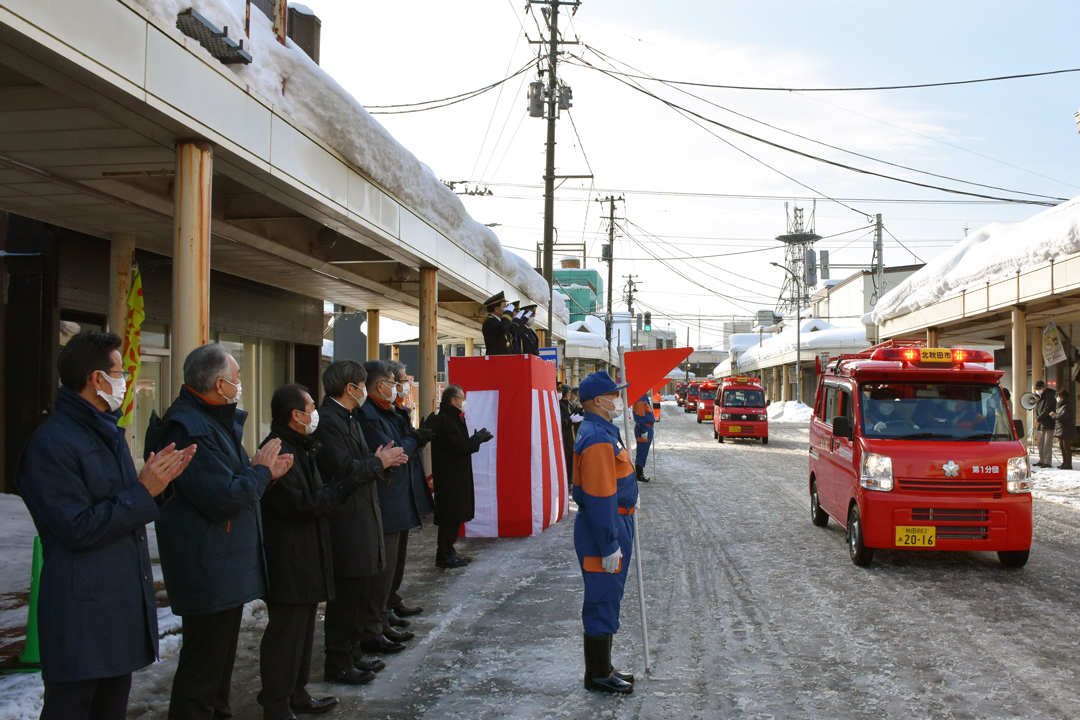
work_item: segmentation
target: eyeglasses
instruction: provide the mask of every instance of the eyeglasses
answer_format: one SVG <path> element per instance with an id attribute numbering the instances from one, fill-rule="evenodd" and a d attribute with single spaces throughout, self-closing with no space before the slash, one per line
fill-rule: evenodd
<path id="1" fill-rule="evenodd" d="M 131 375 L 131 371 L 119 370 L 102 370 L 100 371 L 110 376 L 111 374 L 118 373 L 122 379 L 126 382 L 130 380 Z"/>

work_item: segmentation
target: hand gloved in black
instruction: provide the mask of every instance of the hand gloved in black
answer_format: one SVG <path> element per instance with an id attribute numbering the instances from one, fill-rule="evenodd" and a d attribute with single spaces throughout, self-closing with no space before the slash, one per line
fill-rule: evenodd
<path id="1" fill-rule="evenodd" d="M 493 434 L 485 428 L 481 428 L 474 432 L 472 437 L 477 440 L 482 444 L 494 438 Z"/>
<path id="2" fill-rule="evenodd" d="M 420 429 L 410 431 L 409 436 L 417 442 L 419 447 L 423 447 L 434 437 L 435 433 L 433 430 L 424 427 L 418 428 Z"/>

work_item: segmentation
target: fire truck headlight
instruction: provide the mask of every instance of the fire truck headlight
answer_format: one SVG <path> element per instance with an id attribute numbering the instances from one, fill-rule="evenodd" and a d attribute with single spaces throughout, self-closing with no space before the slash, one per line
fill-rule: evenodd
<path id="1" fill-rule="evenodd" d="M 721 420 L 731 420 L 732 418 L 731 414 L 726 413 L 722 413 L 721 416 Z"/>
<path id="2" fill-rule="evenodd" d="M 1012 458 L 1008 460 L 1006 479 L 1006 488 L 1009 493 L 1014 494 L 1023 494 L 1031 492 L 1032 486 L 1029 457 L 1025 455 L 1021 457 Z"/>
<path id="3" fill-rule="evenodd" d="M 862 458 L 862 467 L 860 475 L 860 485 L 864 488 L 877 491 L 892 491 L 894 484 L 891 457 L 869 453 L 865 453 Z"/>

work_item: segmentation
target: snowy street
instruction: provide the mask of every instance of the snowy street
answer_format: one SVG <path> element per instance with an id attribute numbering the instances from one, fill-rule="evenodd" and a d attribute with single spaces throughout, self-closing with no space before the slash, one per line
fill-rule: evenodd
<path id="1" fill-rule="evenodd" d="M 658 427 L 653 482 L 642 486 L 640 520 L 652 650 L 653 675 L 643 676 L 635 574 L 632 569 L 614 651 L 615 662 L 639 675 L 634 695 L 621 699 L 582 689 L 581 582 L 572 547 L 572 516 L 537 538 L 460 541 L 458 550 L 475 558 L 467 570 L 444 571 L 434 568 L 434 528 L 411 536 L 405 599 L 426 609 L 409 628 L 418 634 L 403 654 L 385 657 L 388 667 L 369 685 L 355 690 L 322 684 L 321 621 L 318 628 L 310 691 L 342 698 L 334 717 L 439 718 L 681 718 L 1080 717 L 1080 673 L 1073 659 L 1080 635 L 1074 615 L 1080 584 L 1080 514 L 1070 508 L 1036 500 L 1036 539 L 1028 566 L 1020 571 L 1003 569 L 994 554 L 878 551 L 870 569 L 856 568 L 848 559 L 841 529 L 832 521 L 824 530 L 810 524 L 805 485 L 807 432 L 802 425 L 773 424 L 769 446 L 747 441 L 716 443 L 710 428 L 667 401 Z M 258 643 L 266 612 L 256 605 L 245 623 L 233 685 L 234 711 L 239 720 L 259 719 Z M 162 641 L 163 662 L 135 675 L 129 718 L 164 718 L 177 647 L 176 635 Z"/>

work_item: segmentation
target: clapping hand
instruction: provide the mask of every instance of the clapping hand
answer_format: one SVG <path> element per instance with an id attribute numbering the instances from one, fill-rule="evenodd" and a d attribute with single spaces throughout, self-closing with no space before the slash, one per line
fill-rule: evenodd
<path id="1" fill-rule="evenodd" d="M 150 454 L 139 475 L 138 481 L 144 485 L 152 497 L 156 497 L 164 491 L 171 481 L 180 475 L 186 468 L 198 448 L 194 444 L 183 450 L 175 450 L 175 443 L 172 443 L 159 452 Z"/>
<path id="2" fill-rule="evenodd" d="M 375 457 L 380 460 L 384 469 L 404 464 L 408 461 L 408 457 L 402 448 L 394 446 L 394 442 L 392 441 L 385 446 L 380 446 L 374 453 Z"/>
<path id="3" fill-rule="evenodd" d="M 482 428 L 475 431 L 472 438 L 478 439 L 481 444 L 485 443 L 489 441 L 494 437 L 492 433 L 485 428 Z"/>
<path id="4" fill-rule="evenodd" d="M 272 479 L 276 480 L 286 473 L 291 467 L 293 459 L 292 454 L 280 455 L 281 441 L 279 437 L 270 440 L 258 449 L 251 463 L 253 467 L 260 465 L 267 467 L 271 472 Z"/>

